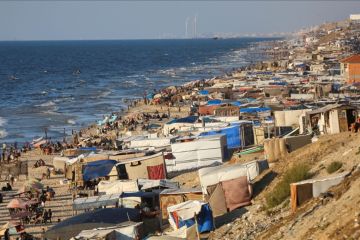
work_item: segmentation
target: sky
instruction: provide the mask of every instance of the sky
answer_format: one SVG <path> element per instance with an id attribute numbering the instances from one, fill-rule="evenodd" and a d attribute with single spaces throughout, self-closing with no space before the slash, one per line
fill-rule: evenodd
<path id="1" fill-rule="evenodd" d="M 301 28 L 332 21 L 344 20 L 354 13 L 360 13 L 360 3 L 356 1 L 233 1 L 159 1 L 57 1 L 50 0 L 46 1 L 19 1 L 15 0 L 7 1 L 1 0 L 0 5 L 0 40 L 52 40 L 115 39 L 144 39 L 164 37 L 174 37 L 181 38 L 185 36 L 185 22 L 188 17 L 197 16 L 197 31 L 199 35 L 206 33 L 236 33 L 241 34 L 283 32 L 290 32 Z"/>

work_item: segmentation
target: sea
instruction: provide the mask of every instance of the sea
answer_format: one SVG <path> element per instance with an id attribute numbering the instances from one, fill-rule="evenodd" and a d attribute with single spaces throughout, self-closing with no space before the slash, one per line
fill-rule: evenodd
<path id="1" fill-rule="evenodd" d="M 161 88 L 172 85 L 180 85 L 192 80 L 207 79 L 227 73 L 232 70 L 260 60 L 263 56 L 254 50 L 257 43 L 272 40 L 264 38 L 240 38 L 238 39 L 192 39 L 170 40 L 120 40 L 86 41 L 24 41 L 0 42 L 0 143 L 23 143 L 44 135 L 46 130 L 48 137 L 55 139 L 61 139 L 65 134 L 70 135 L 72 130 L 79 129 L 102 119 L 103 115 L 120 111 L 127 108 L 126 99 L 143 97 L 145 91 L 148 93 Z"/>

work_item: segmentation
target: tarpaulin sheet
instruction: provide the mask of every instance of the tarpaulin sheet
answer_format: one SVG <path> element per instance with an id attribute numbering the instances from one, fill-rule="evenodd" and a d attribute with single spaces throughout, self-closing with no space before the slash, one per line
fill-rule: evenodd
<path id="1" fill-rule="evenodd" d="M 243 176 L 238 178 L 230 180 L 224 181 L 221 183 L 224 191 L 226 202 L 227 208 L 231 211 L 237 208 L 251 204 L 251 193 L 249 190 L 249 184 L 247 178 L 247 176 Z"/>
<path id="2" fill-rule="evenodd" d="M 261 112 L 270 111 L 271 109 L 272 108 L 262 107 L 253 107 L 249 108 L 241 108 L 240 111 L 242 113 L 252 113 Z"/>
<path id="3" fill-rule="evenodd" d="M 201 95 L 208 95 L 209 93 L 209 91 L 207 90 L 200 90 L 199 93 Z"/>
<path id="4" fill-rule="evenodd" d="M 200 233 L 209 231 L 213 230 L 213 220 L 212 213 L 211 209 L 208 204 L 202 202 L 196 201 L 188 201 L 174 206 L 168 207 L 169 217 L 169 221 L 171 225 L 172 225 L 174 229 L 178 229 L 184 226 L 190 227 L 195 224 L 194 216 L 196 215 L 198 225 L 198 229 Z"/>
<path id="5" fill-rule="evenodd" d="M 157 180 L 160 179 L 165 179 L 164 164 L 159 164 L 161 165 L 151 166 L 147 166 L 148 176 L 149 179 Z"/>
<path id="6" fill-rule="evenodd" d="M 91 162 L 85 165 L 85 168 L 83 174 L 83 178 L 86 182 L 87 181 L 101 177 L 104 177 L 108 175 L 111 171 L 114 166 L 117 162 L 118 161 L 112 160 L 101 160 L 97 161 Z"/>
<path id="7" fill-rule="evenodd" d="M 204 136 L 221 135 L 225 135 L 227 140 L 227 148 L 229 149 L 234 148 L 238 148 L 241 146 L 240 133 L 240 129 L 239 125 L 220 129 L 219 130 L 215 130 L 201 133 L 200 136 Z"/>
<path id="8" fill-rule="evenodd" d="M 177 119 L 174 119 L 167 123 L 167 124 L 180 123 L 195 123 L 197 121 L 198 117 L 196 116 L 190 116 L 186 117 Z"/>
<path id="9" fill-rule="evenodd" d="M 217 105 L 221 104 L 222 101 L 218 99 L 212 99 L 214 100 L 209 100 L 207 103 L 207 105 Z"/>

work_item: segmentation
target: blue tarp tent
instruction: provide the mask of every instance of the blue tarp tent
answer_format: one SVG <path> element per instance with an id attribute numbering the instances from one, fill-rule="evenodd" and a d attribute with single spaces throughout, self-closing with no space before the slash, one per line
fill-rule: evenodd
<path id="1" fill-rule="evenodd" d="M 213 220 L 212 211 L 209 205 L 208 204 L 204 204 L 203 206 L 202 204 L 201 210 L 197 216 L 198 229 L 199 233 L 208 232 L 214 230 L 214 225 Z M 188 228 L 189 227 L 195 224 L 195 219 L 193 218 L 186 220 L 179 220 L 179 228 L 183 227 L 185 224 Z"/>
<path id="2" fill-rule="evenodd" d="M 204 136 L 221 135 L 225 135 L 227 140 L 227 148 L 229 149 L 234 148 L 238 148 L 241 146 L 240 135 L 240 125 L 235 125 L 235 126 L 224 128 L 218 130 L 214 130 L 200 133 L 200 136 Z"/>
<path id="3" fill-rule="evenodd" d="M 201 95 L 208 95 L 209 93 L 209 91 L 207 90 L 200 90 L 199 93 Z"/>
<path id="4" fill-rule="evenodd" d="M 221 100 L 217 99 L 212 99 L 214 100 L 209 100 L 207 103 L 207 105 L 211 106 L 212 105 L 219 105 L 223 102 Z"/>
<path id="5" fill-rule="evenodd" d="M 272 108 L 264 107 L 252 107 L 248 108 L 242 108 L 240 109 L 240 113 L 254 113 L 261 112 L 270 111 L 271 109 Z"/>
<path id="6" fill-rule="evenodd" d="M 231 127 L 221 128 L 223 129 L 213 130 L 209 131 L 200 133 L 200 136 L 224 135 L 226 136 L 227 143 L 227 147 L 228 149 L 239 148 L 242 146 L 246 146 L 254 144 L 254 139 L 252 125 L 253 127 L 253 123 L 249 121 L 245 121 L 243 122 L 239 122 L 231 123 Z M 243 135 L 242 131 L 244 131 Z M 244 139 L 241 138 L 244 137 Z"/>
<path id="7" fill-rule="evenodd" d="M 104 177 L 108 175 L 111 171 L 114 166 L 117 162 L 116 160 L 100 160 L 92 162 L 86 164 L 84 169 L 83 176 L 84 181 L 87 181 L 101 177 Z"/>
<path id="8" fill-rule="evenodd" d="M 198 117 L 196 116 L 190 116 L 186 117 L 177 119 L 174 119 L 167 123 L 165 124 L 181 123 L 195 123 L 197 121 Z"/>

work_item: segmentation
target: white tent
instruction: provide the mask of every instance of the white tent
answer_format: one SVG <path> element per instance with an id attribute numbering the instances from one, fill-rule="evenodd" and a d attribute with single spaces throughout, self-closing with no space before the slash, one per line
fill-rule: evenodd
<path id="1" fill-rule="evenodd" d="M 251 162 L 234 164 L 224 165 L 212 167 L 203 168 L 198 170 L 200 181 L 201 187 L 204 194 L 207 194 L 207 187 L 213 185 L 217 184 L 224 181 L 235 179 L 242 176 L 247 176 L 249 181 L 253 180 L 263 171 L 268 168 L 267 160 L 256 160 Z"/>
<path id="2" fill-rule="evenodd" d="M 116 181 L 100 181 L 98 185 L 98 188 L 99 194 L 103 194 L 107 195 L 112 194 L 117 194 L 121 195 L 121 193 L 126 192 L 138 192 L 139 189 L 136 180 L 118 180 Z M 141 198 L 137 197 L 129 197 L 127 198 L 122 200 L 122 205 L 131 207 L 141 202 Z"/>
<path id="3" fill-rule="evenodd" d="M 75 199 L 73 203 L 73 210 L 81 210 L 101 207 L 114 205 L 114 206 L 119 202 L 120 194 L 107 194 L 109 195 L 93 196 L 94 197 L 79 198 Z"/>
<path id="4" fill-rule="evenodd" d="M 173 159 L 167 159 L 165 160 L 167 172 L 174 172 L 188 169 L 192 169 L 217 164 L 221 164 L 224 160 L 226 148 L 226 137 L 223 135 L 213 135 L 215 136 L 200 137 L 191 141 L 182 142 L 171 144 Z"/>

